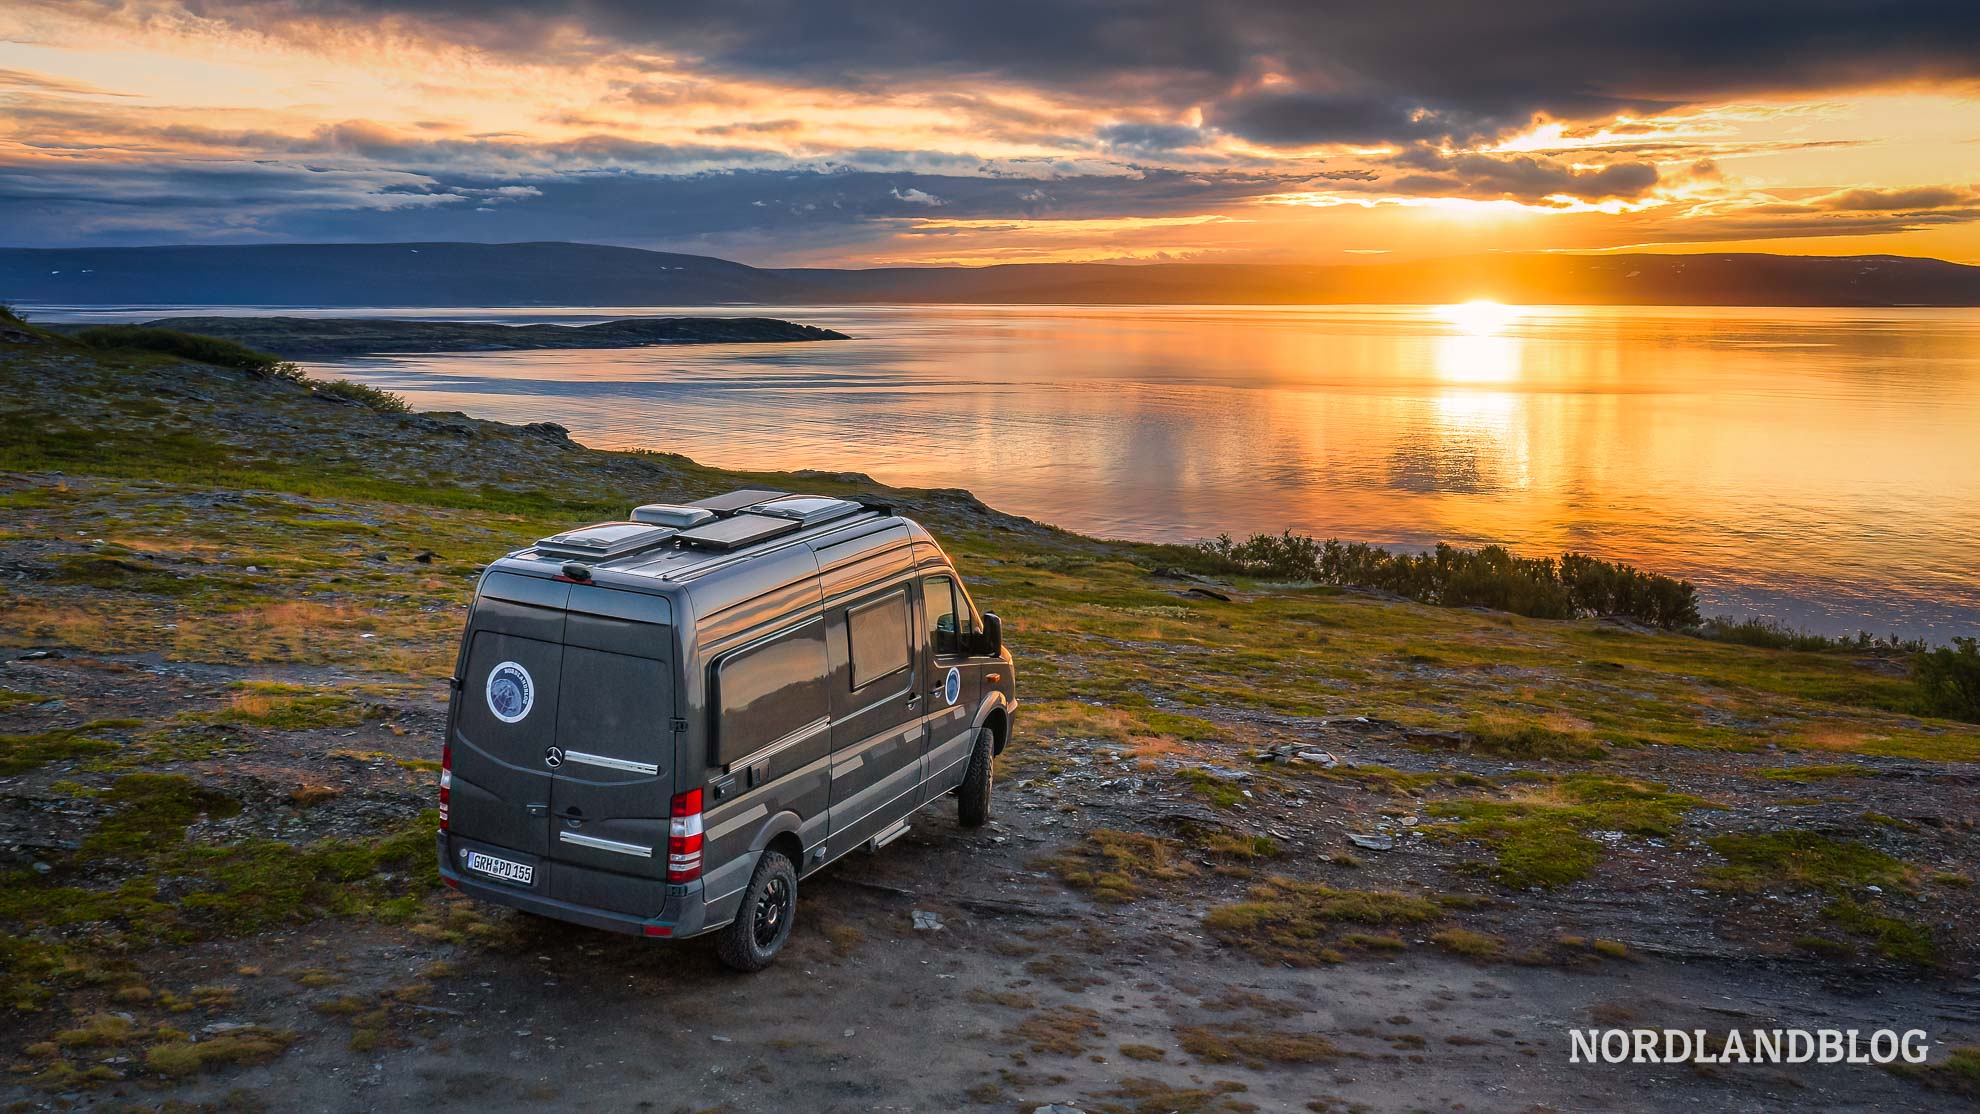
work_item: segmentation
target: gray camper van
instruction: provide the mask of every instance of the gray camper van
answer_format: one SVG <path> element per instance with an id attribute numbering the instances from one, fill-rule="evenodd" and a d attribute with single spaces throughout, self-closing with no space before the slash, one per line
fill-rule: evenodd
<path id="1" fill-rule="evenodd" d="M 962 825 L 982 825 L 990 815 L 991 759 L 1008 744 L 1016 705 L 1014 671 L 996 615 L 978 613 L 948 557 L 923 527 L 880 504 L 749 489 L 689 504 L 640 506 L 630 519 L 561 533 L 493 562 L 481 576 L 455 668 L 440 782 L 439 868 L 446 884 L 476 897 L 591 927 L 669 939 L 717 934 L 721 959 L 744 971 L 767 967 L 790 934 L 799 880 L 856 848 L 877 849 L 904 833 L 914 812 L 954 792 Z"/>

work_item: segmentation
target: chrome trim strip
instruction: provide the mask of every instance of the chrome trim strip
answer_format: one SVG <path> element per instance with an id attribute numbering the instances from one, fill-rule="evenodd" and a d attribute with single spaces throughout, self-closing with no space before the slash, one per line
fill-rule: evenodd
<path id="1" fill-rule="evenodd" d="M 646 846 L 598 838 L 562 830 L 558 835 L 561 841 L 581 846 L 639 857 L 651 858 L 653 854 L 653 848 Z"/>
<path id="2" fill-rule="evenodd" d="M 712 841 L 725 835 L 747 824 L 767 816 L 769 811 L 766 805 L 760 803 L 736 816 L 727 819 L 706 832 L 705 839 Z"/>
<path id="3" fill-rule="evenodd" d="M 563 755 L 566 760 L 600 767 L 648 775 L 657 775 L 659 768 L 656 764 L 645 763 L 576 751 L 566 750 Z"/>
<path id="4" fill-rule="evenodd" d="M 756 751 L 727 763 L 724 769 L 730 770 L 749 765 L 805 740 L 830 727 L 832 722 L 829 716 L 821 716 L 810 723 L 794 730 Z"/>

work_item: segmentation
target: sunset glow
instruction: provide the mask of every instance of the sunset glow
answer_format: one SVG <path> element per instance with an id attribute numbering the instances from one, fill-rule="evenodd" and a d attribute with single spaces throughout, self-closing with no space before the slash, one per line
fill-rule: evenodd
<path id="1" fill-rule="evenodd" d="M 1630 32 L 1660 12 L 1610 13 L 1613 30 L 1558 31 L 1542 9 L 1447 7 L 1437 48 L 1417 42 L 1421 14 L 1341 20 L 1304 5 L 1248 5 L 1210 15 L 1165 8 L 1127 17 L 1070 5 L 1047 45 L 1015 13 L 994 26 L 941 6 L 871 18 L 821 5 L 684 16 L 627 3 L 434 7 L 419 0 L 71 3 L 7 0 L 0 9 L 0 220 L 13 246 L 318 240 L 569 239 L 705 252 L 762 264 L 905 264 L 1088 260 L 1321 261 L 1511 250 L 1716 249 L 1822 254 L 1888 252 L 1980 260 L 1980 185 L 1974 175 L 1979 63 L 1958 32 L 1827 10 L 1743 24 L 1744 54 L 1719 41 L 1698 54 Z"/>

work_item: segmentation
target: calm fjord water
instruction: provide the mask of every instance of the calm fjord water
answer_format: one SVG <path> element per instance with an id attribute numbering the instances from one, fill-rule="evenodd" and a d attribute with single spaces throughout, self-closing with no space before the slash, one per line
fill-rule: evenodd
<path id="1" fill-rule="evenodd" d="M 309 368 L 403 393 L 419 409 L 453 409 L 510 421 L 558 421 L 588 445 L 668 449 L 720 466 L 865 471 L 892 485 L 968 487 L 994 506 L 1089 533 L 1166 540 L 1283 529 L 1403 545 L 1501 541 L 1526 554 L 1584 550 L 1694 579 L 1715 611 L 1769 615 L 1814 628 L 1947 637 L 1980 627 L 1980 311 L 1521 307 L 941 307 L 720 308 L 696 312 L 772 315 L 849 332 L 851 342 L 362 358 Z M 575 323 L 669 308 L 391 313 L 395 315 Z"/>

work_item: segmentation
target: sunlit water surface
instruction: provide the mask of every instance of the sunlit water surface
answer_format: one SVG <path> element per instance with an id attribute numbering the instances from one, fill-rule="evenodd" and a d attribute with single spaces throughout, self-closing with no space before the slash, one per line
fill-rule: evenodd
<path id="1" fill-rule="evenodd" d="M 513 421 L 555 421 L 591 446 L 664 448 L 719 466 L 864 471 L 891 485 L 967 487 L 996 507 L 1089 533 L 1169 541 L 1282 529 L 1401 545 L 1501 541 L 1532 555 L 1580 549 L 1694 579 L 1714 611 L 1766 615 L 1817 629 L 1944 637 L 1980 629 L 1980 311 L 1491 307 L 826 307 L 460 311 L 370 310 L 335 313 L 571 323 L 650 312 L 764 313 L 851 333 L 850 342 L 372 357 L 309 365 L 312 374 L 349 378 L 404 394 L 415 406 Z M 51 306 L 48 318 L 132 318 L 218 310 L 68 311 Z"/>

